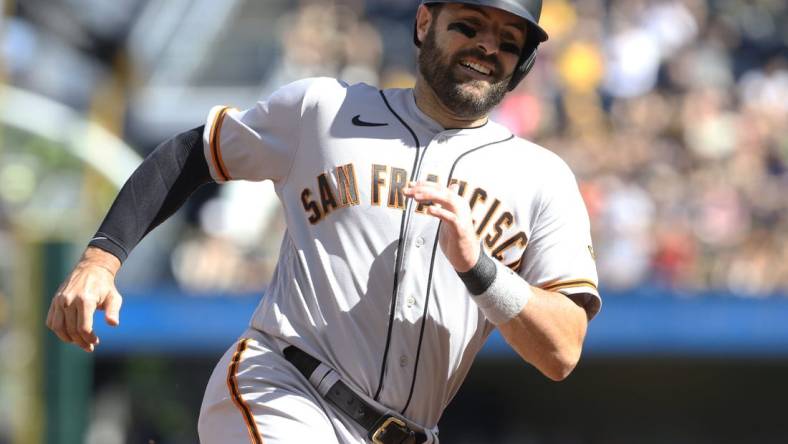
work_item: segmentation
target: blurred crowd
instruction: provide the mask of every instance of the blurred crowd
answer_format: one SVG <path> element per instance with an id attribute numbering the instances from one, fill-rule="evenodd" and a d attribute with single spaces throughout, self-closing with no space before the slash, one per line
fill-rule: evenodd
<path id="1" fill-rule="evenodd" d="M 713 1 L 695 0 L 643 1 L 619 1 L 547 2 L 543 18 L 551 36 L 536 74 L 500 110 L 499 118 L 515 126 L 523 136 L 535 139 L 567 160 L 578 176 L 591 217 L 601 283 L 611 289 L 625 289 L 640 285 L 665 287 L 690 293 L 702 290 L 726 290 L 742 296 L 763 296 L 788 287 L 788 199 L 783 191 L 788 185 L 788 42 L 788 9 L 783 1 Z"/>
<path id="2" fill-rule="evenodd" d="M 541 21 L 551 39 L 540 47 L 536 67 L 519 88 L 508 95 L 493 117 L 519 135 L 560 154 L 575 171 L 591 217 L 600 280 L 604 289 L 624 291 L 649 286 L 688 294 L 721 291 L 752 298 L 787 292 L 788 286 L 788 162 L 788 9 L 784 0 L 545 0 Z M 414 83 L 415 53 L 411 39 L 416 0 L 325 1 L 271 2 L 269 16 L 277 14 L 276 49 L 247 58 L 251 70 L 260 68 L 259 83 L 253 85 L 260 98 L 293 79 L 324 75 L 386 87 L 408 87 Z M 252 291 L 264 285 L 272 270 L 284 225 L 275 204 L 256 209 L 264 194 L 273 203 L 272 190 L 256 183 L 204 189 L 181 215 L 181 229 L 171 231 L 167 273 L 157 278 L 173 280 L 186 289 L 207 291 Z M 90 69 L 90 76 L 115 76 L 123 96 L 132 104 L 134 91 L 143 83 L 133 56 L 122 59 L 133 67 L 117 71 L 118 58 L 110 54 L 123 53 L 123 35 L 90 49 L 114 67 Z M 35 58 L 6 41 L 3 49 L 6 71 L 7 81 L 57 96 L 25 75 L 24 65 Z M 26 38 L 31 27 L 47 25 L 25 14 L 14 22 L 16 43 L 33 46 Z M 236 15 L 248 22 L 261 5 L 251 2 L 234 2 Z M 140 126 L 122 120 L 118 130 L 129 140 L 142 140 Z M 252 44 L 260 36 L 238 27 L 232 37 Z M 202 65 L 213 65 L 211 77 L 221 82 L 220 60 L 207 60 Z M 84 107 L 96 100 L 73 99 L 74 89 L 62 99 Z M 143 144 L 142 155 L 154 148 Z"/>

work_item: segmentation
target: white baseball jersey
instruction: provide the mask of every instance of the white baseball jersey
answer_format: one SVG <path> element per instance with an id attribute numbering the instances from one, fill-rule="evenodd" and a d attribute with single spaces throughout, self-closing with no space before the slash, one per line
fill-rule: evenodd
<path id="1" fill-rule="evenodd" d="M 351 388 L 428 428 L 433 428 L 467 374 L 473 359 L 494 327 L 484 317 L 437 244 L 438 219 L 426 214 L 424 207 L 404 198 L 402 190 L 408 180 L 459 184 L 459 193 L 470 203 L 479 240 L 490 255 L 510 267 L 532 285 L 578 298 L 593 318 L 600 306 L 588 216 L 574 177 L 566 164 L 550 151 L 516 137 L 494 121 L 472 129 L 445 129 L 418 109 L 411 89 L 380 90 L 364 84 L 348 85 L 331 78 L 302 80 L 285 86 L 246 112 L 219 106 L 210 111 L 204 136 L 206 154 L 214 180 L 272 180 L 282 203 L 287 225 L 276 272 L 252 319 L 250 326 L 299 347 L 334 369 Z"/>

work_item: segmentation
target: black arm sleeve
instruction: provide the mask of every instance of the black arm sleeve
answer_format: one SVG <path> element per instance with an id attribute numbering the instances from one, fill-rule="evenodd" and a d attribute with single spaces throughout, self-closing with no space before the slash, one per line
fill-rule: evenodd
<path id="1" fill-rule="evenodd" d="M 145 235 L 173 214 L 198 187 L 212 181 L 207 163 L 203 151 L 203 126 L 177 135 L 159 145 L 142 163 L 123 186 L 96 234 L 88 244 L 114 254 L 122 263 Z"/>

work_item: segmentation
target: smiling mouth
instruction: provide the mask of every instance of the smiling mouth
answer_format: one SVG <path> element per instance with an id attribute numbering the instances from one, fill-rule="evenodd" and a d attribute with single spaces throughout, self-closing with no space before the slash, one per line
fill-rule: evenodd
<path id="1" fill-rule="evenodd" d="M 468 70 L 485 76 L 491 76 L 492 70 L 485 66 L 471 61 L 463 60 L 459 64 Z"/>

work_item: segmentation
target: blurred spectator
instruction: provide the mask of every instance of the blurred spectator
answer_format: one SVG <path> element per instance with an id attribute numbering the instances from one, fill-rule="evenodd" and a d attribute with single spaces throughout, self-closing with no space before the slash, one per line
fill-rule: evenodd
<path id="1" fill-rule="evenodd" d="M 556 127 L 541 127 L 535 138 L 564 157 L 577 171 L 592 219 L 601 283 L 612 288 L 628 288 L 649 283 L 686 290 L 714 289 L 729 290 L 741 296 L 770 294 L 788 288 L 784 271 L 770 273 L 768 264 L 785 256 L 785 243 L 778 241 L 779 225 L 788 208 L 788 200 L 778 190 L 786 184 L 785 163 L 788 140 L 788 113 L 784 104 L 787 46 L 773 17 L 785 17 L 786 7 L 770 1 L 758 6 L 738 1 L 724 2 L 725 6 L 700 0 L 667 1 L 611 2 L 602 19 L 610 24 L 599 41 L 589 37 L 598 32 L 594 21 L 577 20 L 583 13 L 566 14 L 575 26 L 557 26 L 559 39 L 550 39 L 561 82 L 554 94 L 562 98 L 562 123 Z M 749 18 L 765 25 L 772 37 L 741 38 L 755 32 L 729 11 L 750 11 Z M 744 44 L 756 52 L 778 47 L 775 56 L 763 59 L 747 58 L 746 70 L 735 60 Z M 590 6 L 557 1 L 548 4 L 579 10 Z M 605 76 L 601 87 L 594 86 L 600 63 Z M 527 127 L 512 127 L 525 136 L 532 135 Z M 599 63 L 594 51 L 604 51 Z M 537 104 L 519 110 L 540 109 Z M 598 92 L 602 100 L 592 98 Z"/>

